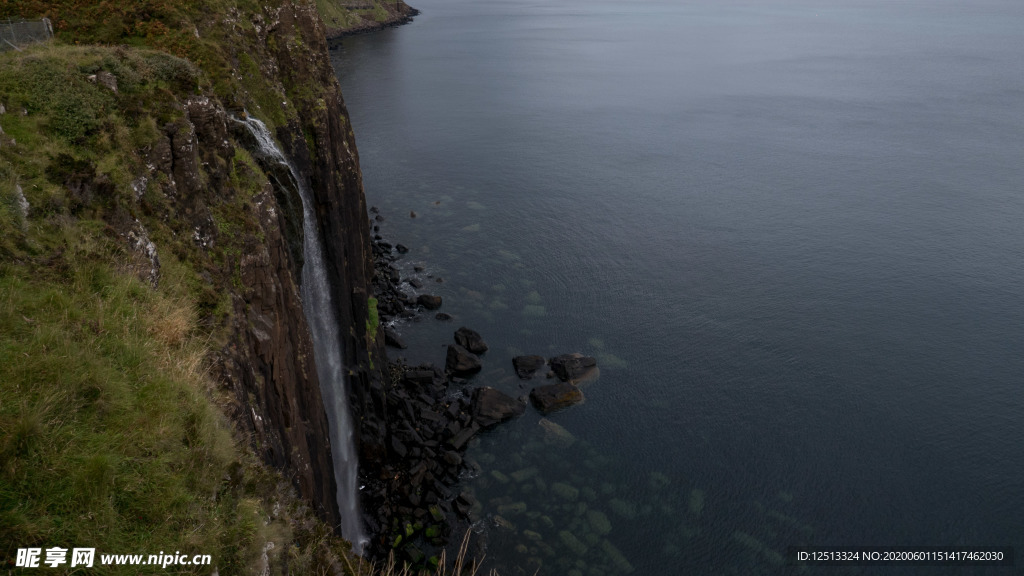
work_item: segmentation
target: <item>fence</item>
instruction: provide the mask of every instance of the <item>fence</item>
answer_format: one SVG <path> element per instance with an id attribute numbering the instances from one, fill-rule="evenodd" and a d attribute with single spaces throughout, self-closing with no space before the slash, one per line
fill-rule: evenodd
<path id="1" fill-rule="evenodd" d="M 28 21 L 22 20 L 17 21 L 9 19 L 5 21 L 0 20 L 0 51 L 16 50 L 20 51 L 22 47 L 32 43 L 48 41 L 53 38 L 53 28 L 49 19 L 45 18 L 39 20 Z"/>

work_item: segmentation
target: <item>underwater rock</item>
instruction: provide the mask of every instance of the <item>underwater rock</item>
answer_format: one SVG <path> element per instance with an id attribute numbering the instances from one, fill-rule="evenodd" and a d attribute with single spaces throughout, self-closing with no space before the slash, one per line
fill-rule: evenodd
<path id="1" fill-rule="evenodd" d="M 703 491 L 698 489 L 692 489 L 689 496 L 688 508 L 691 515 L 698 518 L 700 517 L 703 509 L 704 508 L 705 496 Z"/>
<path id="2" fill-rule="evenodd" d="M 537 425 L 542 428 L 544 437 L 544 442 L 550 445 L 554 445 L 561 448 L 567 448 L 571 446 L 575 443 L 576 439 L 570 432 L 560 425 L 546 418 L 542 418 Z"/>
<path id="3" fill-rule="evenodd" d="M 530 398 L 534 406 L 542 412 L 546 413 L 571 406 L 584 400 L 582 392 L 574 385 L 564 382 L 560 382 L 554 384 L 539 386 L 532 389 L 530 393 Z"/>
<path id="4" fill-rule="evenodd" d="M 601 542 L 601 548 L 612 563 L 619 572 L 626 574 L 634 572 L 635 569 L 622 553 L 613 545 L 607 539 Z"/>
<path id="5" fill-rule="evenodd" d="M 435 315 L 435 319 L 443 321 L 449 321 L 453 319 L 453 318 L 450 314 L 442 312 L 440 312 Z"/>
<path id="6" fill-rule="evenodd" d="M 608 505 L 615 514 L 627 519 L 632 519 L 636 517 L 637 513 L 636 506 L 633 504 L 624 500 L 616 498 L 608 501 Z"/>
<path id="7" fill-rule="evenodd" d="M 612 526 L 607 516 L 601 511 L 591 509 L 587 511 L 586 516 L 592 530 L 599 535 L 606 535 L 611 532 Z"/>
<path id="8" fill-rule="evenodd" d="M 518 483 L 522 483 L 529 479 L 533 478 L 535 476 L 539 473 L 539 469 L 535 467 L 531 467 L 523 469 L 511 473 L 510 477 Z"/>
<path id="9" fill-rule="evenodd" d="M 587 546 L 577 538 L 570 532 L 566 530 L 559 531 L 559 537 L 563 544 L 578 556 L 585 556 L 587 552 Z"/>
<path id="10" fill-rule="evenodd" d="M 567 484 L 556 482 L 557 483 L 552 483 L 550 487 L 552 492 L 558 496 L 564 499 L 575 502 L 579 496 L 579 491 L 578 489 Z"/>
<path id="11" fill-rule="evenodd" d="M 417 297 L 416 303 L 428 310 L 435 310 L 441 307 L 442 303 L 442 298 L 439 296 L 426 294 L 422 294 Z"/>

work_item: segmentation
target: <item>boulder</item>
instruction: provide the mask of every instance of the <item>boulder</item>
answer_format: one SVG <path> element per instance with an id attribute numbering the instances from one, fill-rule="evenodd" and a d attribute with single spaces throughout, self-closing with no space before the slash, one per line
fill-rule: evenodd
<path id="1" fill-rule="evenodd" d="M 552 370 L 562 381 L 576 383 L 589 377 L 595 372 L 597 363 L 595 358 L 582 355 L 578 353 L 560 355 L 549 360 Z"/>
<path id="2" fill-rule="evenodd" d="M 440 312 L 435 315 L 435 318 L 438 320 L 445 321 L 449 321 L 453 319 L 453 318 L 450 314 L 442 312 Z"/>
<path id="3" fill-rule="evenodd" d="M 545 365 L 545 359 L 541 356 L 537 355 L 515 356 L 512 361 L 517 375 L 521 379 L 531 379 L 536 372 Z"/>
<path id="4" fill-rule="evenodd" d="M 435 310 L 441 307 L 442 303 L 442 299 L 440 296 L 425 294 L 420 294 L 415 302 L 420 305 L 429 310 Z"/>
<path id="5" fill-rule="evenodd" d="M 530 393 L 530 398 L 534 406 L 540 411 L 545 413 L 565 408 L 583 401 L 583 393 L 575 386 L 566 382 L 560 382 L 554 384 L 539 386 L 532 389 Z"/>
<path id="6" fill-rule="evenodd" d="M 482 339 L 479 333 L 466 327 L 460 327 L 454 334 L 454 338 L 456 343 L 475 354 L 482 354 L 488 350 L 488 346 Z"/>
<path id="7" fill-rule="evenodd" d="M 472 374 L 480 371 L 482 367 L 480 360 L 476 355 L 459 345 L 448 345 L 446 360 L 446 369 L 453 374 L 464 375 Z"/>
<path id="8" fill-rule="evenodd" d="M 473 394 L 471 408 L 474 421 L 484 427 L 492 426 L 509 419 L 522 415 L 525 411 L 525 405 L 504 393 L 493 388 L 483 387 L 475 390 Z"/>

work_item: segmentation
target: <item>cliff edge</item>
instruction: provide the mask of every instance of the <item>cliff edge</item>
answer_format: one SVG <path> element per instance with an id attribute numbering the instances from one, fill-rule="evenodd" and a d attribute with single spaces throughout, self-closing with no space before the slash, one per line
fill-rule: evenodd
<path id="1" fill-rule="evenodd" d="M 328 550 L 322 526 L 337 527 L 340 521 L 326 415 L 299 291 L 303 262 L 301 201 L 287 173 L 261 159 L 242 123 L 251 116 L 264 122 L 313 194 L 338 321 L 359 450 L 368 463 L 383 457 L 383 342 L 367 329 L 371 313 L 369 227 L 352 129 L 327 53 L 326 32 L 313 0 L 221 1 L 202 3 L 89 3 L 65 0 L 21 2 L 0 7 L 0 17 L 49 17 L 56 30 L 56 42 L 0 54 L 0 291 L 3 295 L 0 424 L 5 433 L 0 450 L 0 511 L 5 561 L 23 546 L 78 546 L 90 543 L 110 553 L 150 552 L 137 548 L 211 550 L 219 573 L 293 569 L 315 558 L 335 567 L 342 553 Z"/>

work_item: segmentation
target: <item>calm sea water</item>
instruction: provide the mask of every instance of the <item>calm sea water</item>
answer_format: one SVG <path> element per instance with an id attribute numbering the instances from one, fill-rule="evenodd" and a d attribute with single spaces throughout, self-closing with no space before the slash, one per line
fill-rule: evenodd
<path id="1" fill-rule="evenodd" d="M 772 574 L 793 571 L 777 563 L 788 545 L 1013 545 L 1024 565 L 1024 118 L 1024 4 L 1015 0 L 774 0 L 740 1 L 420 0 L 421 15 L 410 26 L 348 39 L 332 55 L 356 132 L 368 200 L 382 209 L 387 238 L 411 246 L 403 268 L 423 263 L 455 324 L 426 320 L 397 327 L 413 346 L 406 358 L 444 363 L 443 347 L 459 324 L 477 328 L 492 347 L 474 383 L 525 394 L 510 365 L 513 354 L 579 352 L 598 356 L 602 376 L 585 388 L 586 403 L 549 417 L 578 439 L 568 447 L 545 441 L 535 411 L 486 435 L 470 451 L 484 472 L 465 483 L 482 500 L 489 562 L 504 573 L 553 575 L 684 574 Z M 807 574 L 1010 574 L 1015 569 L 889 568 L 821 568 Z M 493 526 L 500 515 L 515 529 Z"/>

